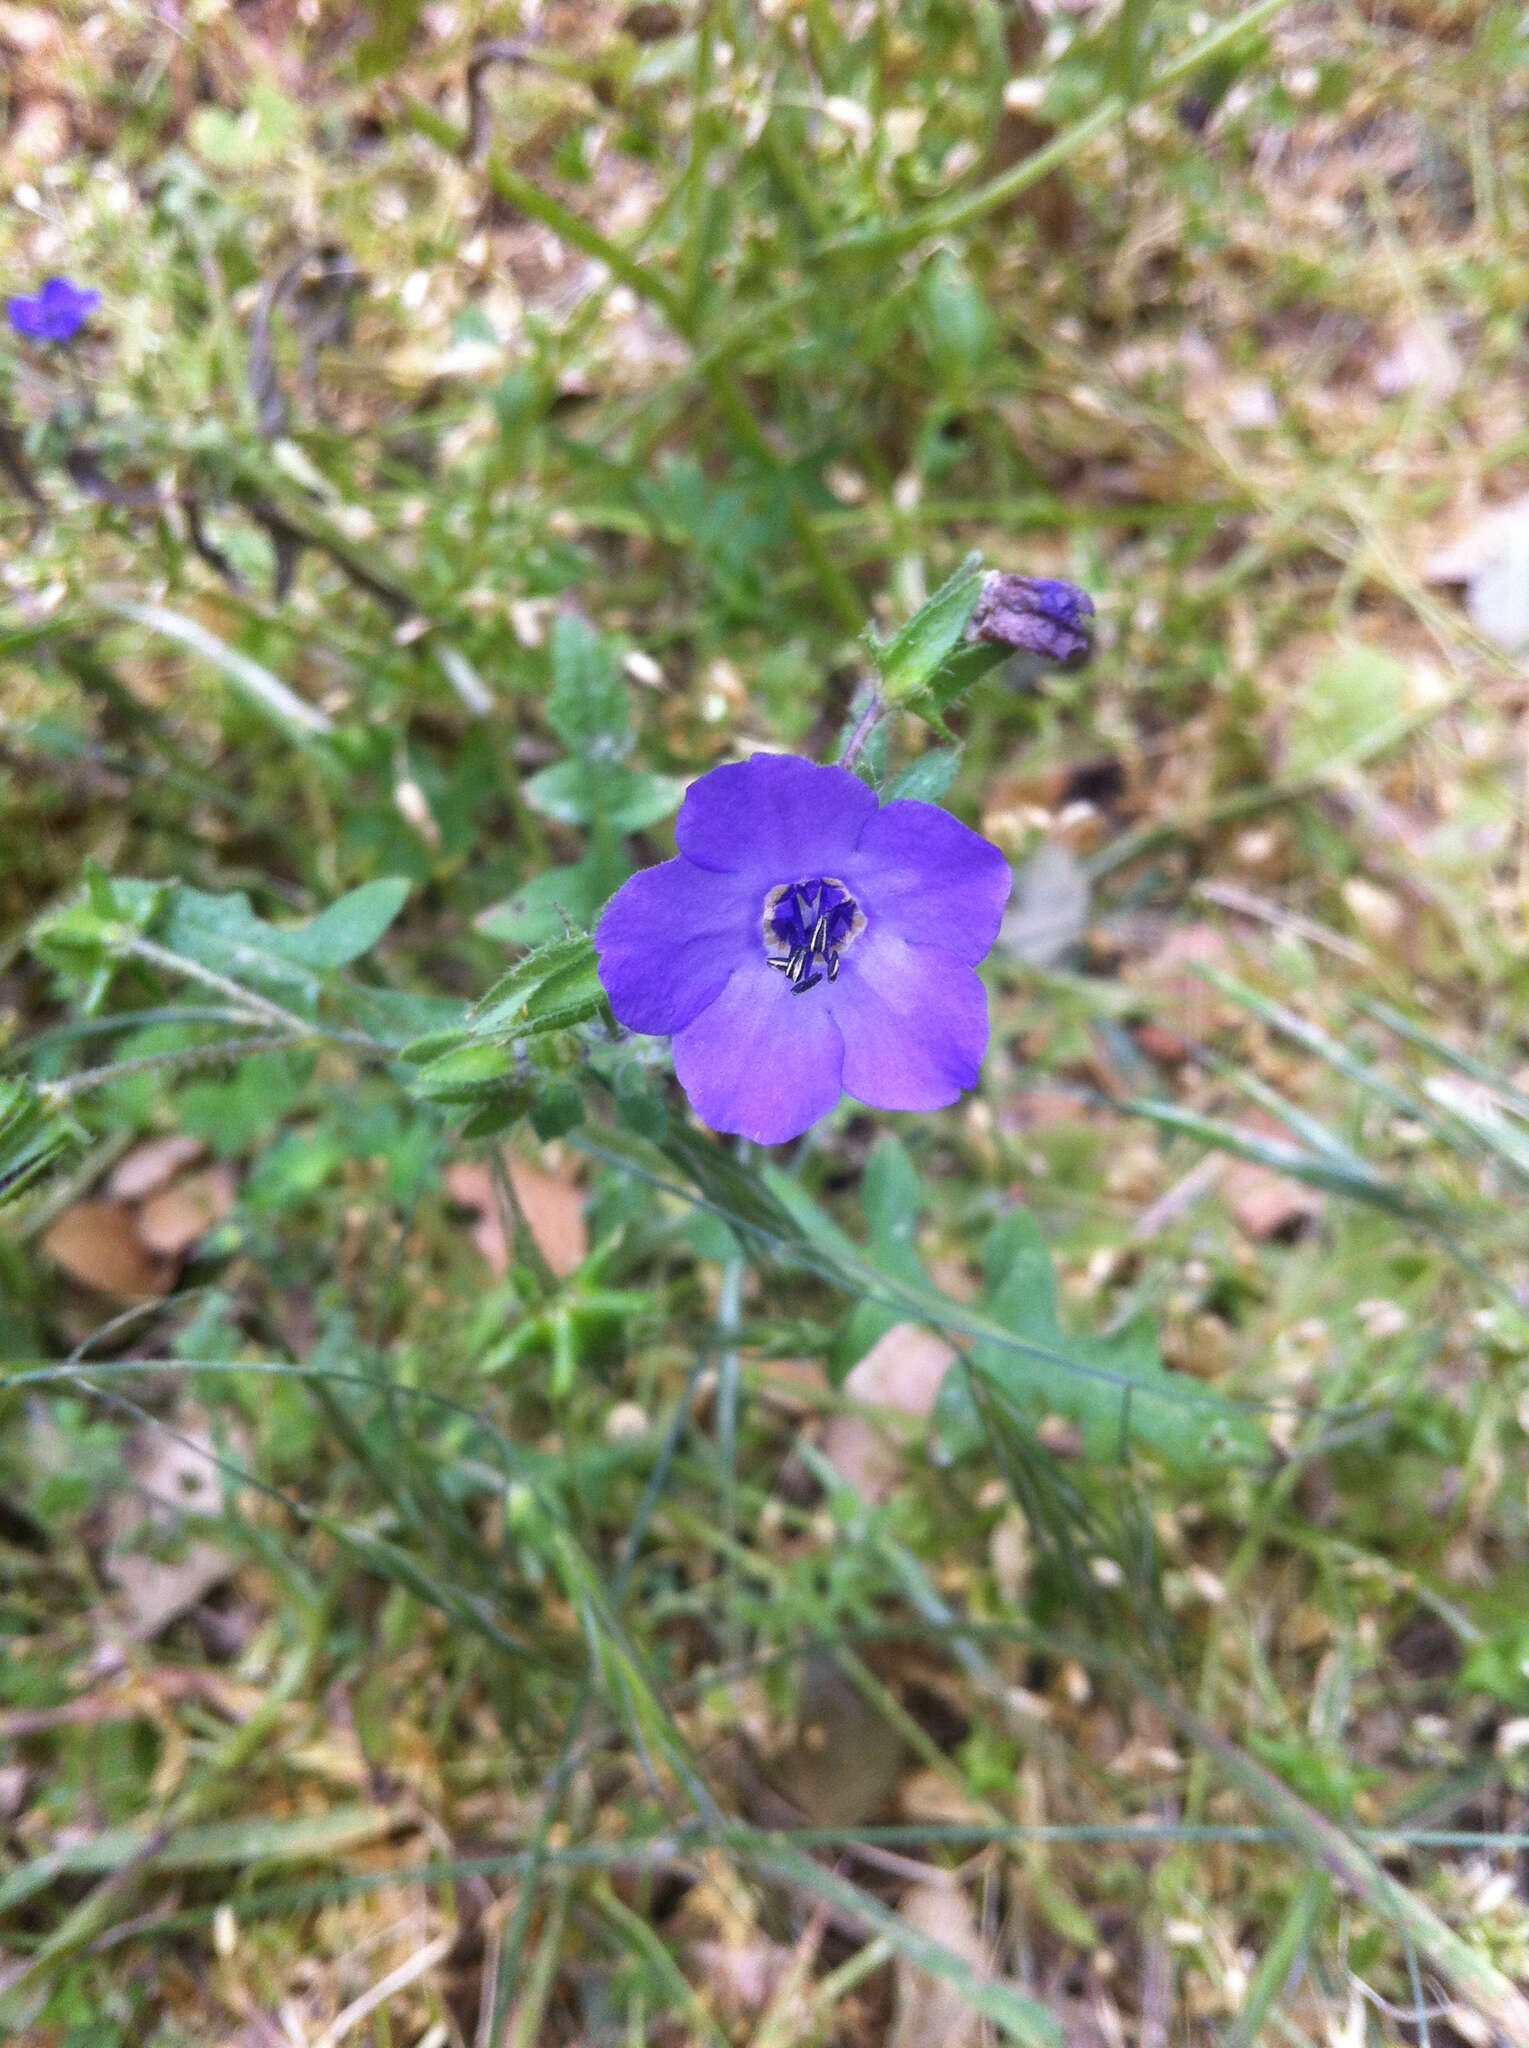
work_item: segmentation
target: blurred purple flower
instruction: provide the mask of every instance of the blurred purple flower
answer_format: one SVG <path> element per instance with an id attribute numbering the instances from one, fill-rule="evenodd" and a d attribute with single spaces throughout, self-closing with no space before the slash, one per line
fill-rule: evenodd
<path id="1" fill-rule="evenodd" d="M 50 343 L 71 341 L 101 302 L 101 293 L 95 289 L 78 287 L 65 278 L 55 277 L 46 281 L 38 293 L 31 297 L 12 297 L 7 302 L 7 313 L 14 331 L 28 339 Z"/>
<path id="2" fill-rule="evenodd" d="M 935 805 L 905 799 L 879 804 L 875 792 L 849 771 L 786 755 L 763 755 L 712 770 L 690 786 L 676 824 L 679 857 L 635 875 L 614 897 L 596 931 L 601 979 L 618 1021 L 634 1031 L 672 1036 L 675 1073 L 697 1113 L 709 1126 L 772 1145 L 796 1137 L 835 1106 L 842 1092 L 875 1109 L 928 1111 L 948 1105 L 976 1082 L 988 1040 L 986 993 L 975 969 L 994 941 L 1013 880 L 999 851 Z"/>
<path id="3" fill-rule="evenodd" d="M 1093 600 L 1083 589 L 1065 580 L 996 572 L 987 576 L 967 630 L 969 639 L 993 643 L 1032 654 L 1053 666 L 1074 666 L 1086 660 L 1092 648 Z"/>

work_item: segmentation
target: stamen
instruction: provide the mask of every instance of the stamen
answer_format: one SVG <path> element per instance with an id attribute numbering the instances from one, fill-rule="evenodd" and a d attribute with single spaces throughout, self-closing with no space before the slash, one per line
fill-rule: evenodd
<path id="1" fill-rule="evenodd" d="M 784 974 L 794 993 L 805 993 L 807 989 L 838 979 L 841 954 L 865 929 L 865 919 L 852 895 L 838 877 L 820 876 L 781 885 L 769 892 L 764 902 L 762 934 L 768 965 Z"/>

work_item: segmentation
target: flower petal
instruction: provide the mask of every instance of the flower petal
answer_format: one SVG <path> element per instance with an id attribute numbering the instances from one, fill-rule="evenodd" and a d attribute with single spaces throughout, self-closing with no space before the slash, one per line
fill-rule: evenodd
<path id="1" fill-rule="evenodd" d="M 837 983 L 800 999 L 804 1005 L 825 993 L 844 1041 L 842 1088 L 856 1100 L 876 1109 L 927 1111 L 947 1106 L 977 1081 L 989 1034 L 986 992 L 972 966 L 941 947 L 911 944 L 883 924 L 871 925 L 846 953 Z"/>
<path id="2" fill-rule="evenodd" d="M 864 826 L 846 879 L 871 924 L 885 923 L 914 945 L 932 944 L 972 964 L 982 960 L 993 944 L 1013 883 L 1013 870 L 999 850 L 948 813 L 931 804 L 901 798 L 885 804 Z"/>
<path id="3" fill-rule="evenodd" d="M 839 872 L 876 807 L 875 793 L 849 771 L 787 755 L 756 754 L 744 762 L 715 768 L 690 785 L 676 822 L 676 842 L 684 856 L 706 868 L 747 874 L 761 879 L 764 887 Z"/>
<path id="4" fill-rule="evenodd" d="M 41 335 L 44 319 L 40 299 L 18 296 L 7 299 L 7 313 L 14 331 L 28 338 L 37 338 Z"/>
<path id="5" fill-rule="evenodd" d="M 798 1136 L 833 1108 L 839 1099 L 844 1045 L 831 1011 L 818 998 L 820 988 L 800 996 L 761 959 L 736 968 L 719 997 L 673 1038 L 674 1072 L 699 1117 L 713 1129 L 741 1135 L 763 1144 L 781 1143 Z"/>
<path id="6" fill-rule="evenodd" d="M 737 878 L 703 869 L 680 857 L 640 872 L 624 883 L 603 914 L 595 934 L 600 976 L 617 1020 L 631 1030 L 657 1035 L 678 1032 L 719 996 L 734 969 L 751 955 L 764 956 L 760 934 L 760 903 L 751 887 L 741 886 Z"/>

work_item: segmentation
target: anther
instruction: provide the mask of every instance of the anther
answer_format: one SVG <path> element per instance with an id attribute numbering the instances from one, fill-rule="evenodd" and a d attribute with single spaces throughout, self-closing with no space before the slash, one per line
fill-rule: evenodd
<path id="1" fill-rule="evenodd" d="M 823 979 L 823 975 L 815 971 L 810 977 L 797 981 L 792 993 L 799 994 L 805 992 L 819 984 Z"/>
<path id="2" fill-rule="evenodd" d="M 839 954 L 835 952 L 827 955 L 826 967 L 828 980 L 832 983 L 837 980 L 839 969 Z"/>

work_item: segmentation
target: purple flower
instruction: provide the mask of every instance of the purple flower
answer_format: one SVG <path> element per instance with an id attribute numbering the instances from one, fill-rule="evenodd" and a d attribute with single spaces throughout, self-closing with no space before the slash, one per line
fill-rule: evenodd
<path id="1" fill-rule="evenodd" d="M 1095 607 L 1089 594 L 1066 580 L 995 572 L 987 577 L 967 630 L 969 639 L 993 643 L 1029 653 L 1057 666 L 1077 665 L 1086 660 L 1092 647 L 1091 625 Z"/>
<path id="2" fill-rule="evenodd" d="M 602 982 L 618 1021 L 634 1031 L 672 1036 L 675 1075 L 707 1125 L 772 1145 L 796 1137 L 835 1106 L 842 1092 L 875 1109 L 928 1111 L 948 1105 L 976 1082 L 988 1039 L 986 994 L 975 968 L 995 939 L 1013 876 L 998 850 L 936 806 L 906 799 L 883 803 L 854 773 L 791 756 L 764 754 L 710 771 L 690 786 L 676 822 L 679 857 L 633 876 L 608 905 L 595 936 Z"/>
<path id="3" fill-rule="evenodd" d="M 50 343 L 71 341 L 101 301 L 101 293 L 95 289 L 77 287 L 65 278 L 55 277 L 48 280 L 34 297 L 12 297 L 7 302 L 7 313 L 13 329 L 25 338 Z"/>

